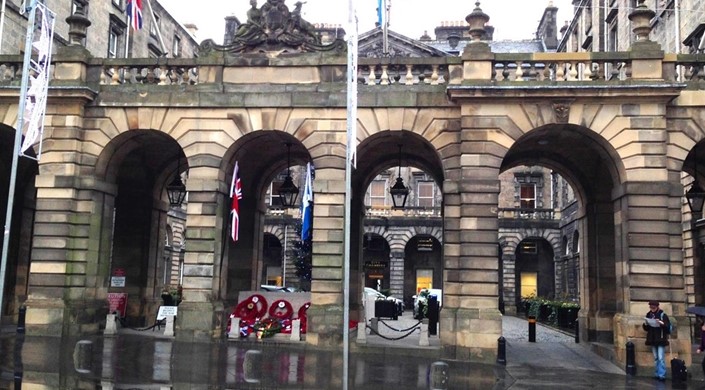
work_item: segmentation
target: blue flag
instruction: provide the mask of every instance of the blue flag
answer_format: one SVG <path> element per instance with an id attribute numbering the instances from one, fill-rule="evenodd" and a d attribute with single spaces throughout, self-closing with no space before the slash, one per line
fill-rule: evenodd
<path id="1" fill-rule="evenodd" d="M 383 6 L 383 0 L 378 0 L 377 14 L 378 18 L 377 26 L 380 26 L 380 28 L 383 24 L 383 11 L 384 13 Z"/>
<path id="2" fill-rule="evenodd" d="M 313 216 L 312 212 L 313 204 L 313 189 L 312 191 L 313 173 L 314 168 L 311 163 L 307 163 L 306 173 L 306 177 L 302 202 L 302 221 L 301 238 L 303 242 L 312 237 L 312 220 Z"/>

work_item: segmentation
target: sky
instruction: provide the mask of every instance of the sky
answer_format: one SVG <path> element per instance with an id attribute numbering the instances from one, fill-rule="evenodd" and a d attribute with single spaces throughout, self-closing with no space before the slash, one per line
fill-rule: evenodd
<path id="1" fill-rule="evenodd" d="M 513 39 L 530 39 L 534 37 L 536 29 L 546 7 L 551 1 L 558 9 L 558 29 L 572 18 L 573 10 L 570 0 L 483 0 L 480 5 L 481 9 L 490 16 L 489 24 L 495 27 L 494 40 Z M 417 39 L 427 31 L 429 35 L 434 36 L 433 30 L 443 22 L 453 21 L 465 23 L 464 19 L 475 7 L 475 1 L 469 0 L 391 0 L 390 29 L 409 37 Z M 222 43 L 224 31 L 224 17 L 235 14 L 242 23 L 247 22 L 246 13 L 250 6 L 250 0 L 199 0 L 195 2 L 180 0 L 160 0 L 160 2 L 175 19 L 183 24 L 191 23 L 196 24 L 199 29 L 196 38 L 199 43 L 208 38 L 212 39 L 217 43 Z M 302 10 L 303 19 L 313 23 L 339 24 L 346 28 L 348 17 L 348 0 L 305 0 Z M 359 33 L 373 29 L 376 19 L 377 0 L 355 0 L 359 24 Z M 292 10 L 296 0 L 285 0 L 285 4 Z M 267 0 L 258 0 L 259 8 Z"/>

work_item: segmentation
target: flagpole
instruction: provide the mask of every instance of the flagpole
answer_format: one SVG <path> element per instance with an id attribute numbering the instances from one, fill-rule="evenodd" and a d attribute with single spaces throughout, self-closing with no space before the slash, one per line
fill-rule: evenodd
<path id="1" fill-rule="evenodd" d="M 126 60 L 128 58 L 129 40 L 130 33 L 131 27 L 131 17 L 129 13 L 127 13 L 127 29 L 125 43 L 125 56 Z"/>
<path id="2" fill-rule="evenodd" d="M 347 140 L 345 168 L 345 202 L 344 225 L 344 249 L 343 296 L 344 300 L 343 317 L 343 390 L 348 390 L 349 356 L 349 344 L 350 270 L 351 198 L 351 190 L 352 162 L 355 156 L 356 142 L 357 112 L 357 59 L 358 42 L 355 0 L 348 0 L 348 38 L 347 47 L 348 51 L 347 76 Z M 358 324 L 363 327 L 363 332 L 365 324 Z"/>
<path id="3" fill-rule="evenodd" d="M 160 28 L 156 20 L 156 17 L 153 11 L 150 0 L 147 0 L 147 4 L 149 8 L 149 12 L 151 16 L 152 22 L 154 23 L 157 34 L 161 48 L 162 52 L 165 56 L 168 54 L 165 47 L 160 29 Z"/>
<path id="4" fill-rule="evenodd" d="M 10 241 L 10 234 L 12 223 L 12 218 L 16 185 L 16 174 L 22 139 L 22 130 L 24 126 L 24 114 L 27 89 L 29 82 L 29 68 L 31 59 L 33 38 L 37 0 L 31 0 L 30 6 L 27 9 L 29 12 L 27 23 L 27 27 L 20 93 L 17 124 L 15 131 L 10 174 L 5 222 L 3 233 L 3 237 L 2 256 L 0 262 L 0 318 L 2 315 L 4 306 L 3 304 L 5 281 L 5 274 Z"/>

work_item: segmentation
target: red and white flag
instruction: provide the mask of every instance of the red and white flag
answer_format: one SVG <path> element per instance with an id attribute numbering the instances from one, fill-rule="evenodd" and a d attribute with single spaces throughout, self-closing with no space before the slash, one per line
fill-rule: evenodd
<path id="1" fill-rule="evenodd" d="M 130 20 L 130 24 L 134 30 L 141 30 L 143 22 L 142 17 L 142 0 L 127 0 L 126 12 Z"/>
<path id="2" fill-rule="evenodd" d="M 231 237 L 234 242 L 238 241 L 239 221 L 239 200 L 242 199 L 242 193 L 241 184 L 239 176 L 239 169 L 238 162 L 236 161 L 231 185 L 230 194 L 231 199 L 232 197 L 231 212 Z"/>

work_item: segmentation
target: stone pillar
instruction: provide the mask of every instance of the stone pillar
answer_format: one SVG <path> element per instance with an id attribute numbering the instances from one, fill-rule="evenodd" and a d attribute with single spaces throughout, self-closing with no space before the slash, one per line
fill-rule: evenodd
<path id="1" fill-rule="evenodd" d="M 631 79 L 663 80 L 663 64 L 664 54 L 659 44 L 650 40 L 649 36 L 652 29 L 651 20 L 657 14 L 645 5 L 643 0 L 639 0 L 638 5 L 630 14 L 629 18 L 632 23 L 633 31 L 636 36 L 636 40 L 632 45 L 630 49 L 630 57 L 632 61 L 631 68 Z"/>
<path id="2" fill-rule="evenodd" d="M 502 331 L 502 318 L 498 309 L 499 291 L 499 261 L 497 256 L 498 222 L 496 212 L 500 184 L 497 178 L 497 171 L 484 168 L 462 166 L 462 179 L 449 178 L 443 184 L 445 211 L 445 255 L 444 307 L 441 312 L 440 331 L 441 341 L 446 354 L 457 359 L 487 362 L 493 362 L 496 357 L 497 341 Z"/>
<path id="3" fill-rule="evenodd" d="M 184 257 L 183 278 L 183 300 L 179 306 L 179 314 L 176 318 L 176 339 L 185 341 L 200 340 L 209 340 L 214 337 L 219 337 L 223 330 L 224 319 L 222 302 L 218 300 L 220 293 L 220 282 L 222 277 L 227 278 L 227 268 L 219 266 L 223 260 L 223 226 L 226 222 L 226 199 L 229 191 L 225 182 L 219 178 L 219 169 L 214 167 L 197 167 L 189 169 L 189 178 L 186 184 L 189 197 L 186 224 L 187 245 Z"/>
<path id="4" fill-rule="evenodd" d="M 503 275 L 502 286 L 499 287 L 503 289 L 505 309 L 505 314 L 516 314 L 519 310 L 516 305 L 518 293 L 516 289 L 516 256 L 513 254 L 507 254 L 503 253 L 502 258 Z"/>
<path id="5" fill-rule="evenodd" d="M 617 243 L 624 246 L 615 252 L 627 255 L 617 261 L 617 270 L 623 272 L 616 277 L 619 297 L 618 304 L 623 303 L 624 307 L 618 307 L 618 314 L 614 317 L 615 341 L 618 358 L 624 363 L 626 341 L 631 340 L 635 346 L 637 365 L 646 370 L 654 366 L 650 349 L 644 344 L 646 332 L 642 330 L 643 317 L 648 310 L 648 301 L 654 299 L 660 301 L 661 307 L 669 316 L 676 328 L 670 339 L 672 350 L 689 365 L 692 359 L 689 321 L 685 313 L 686 305 L 681 225 L 683 189 L 678 180 L 679 173 L 672 173 L 669 181 L 653 182 L 629 182 L 621 186 L 621 193 L 617 194 L 618 204 L 615 208 L 617 212 Z"/>
<path id="6" fill-rule="evenodd" d="M 316 169 L 316 177 L 314 188 L 316 203 L 314 209 L 312 256 L 311 306 L 306 313 L 308 318 L 306 343 L 321 346 L 340 346 L 342 341 L 343 303 L 343 257 L 344 248 L 343 237 L 344 221 L 345 181 L 344 158 L 340 160 L 339 167 L 327 160 L 318 161 L 314 158 Z M 357 289 L 355 284 L 358 279 L 351 267 L 351 292 Z"/>
<path id="7" fill-rule="evenodd" d="M 472 41 L 465 46 L 463 53 L 461 57 L 463 61 L 463 80 L 492 80 L 494 55 L 491 51 L 489 45 L 481 40 L 485 34 L 485 25 L 489 20 L 489 16 L 481 11 L 479 0 L 475 8 L 471 14 L 467 15 L 466 20 L 470 27 L 469 32 L 472 37 Z"/>
<path id="8" fill-rule="evenodd" d="M 390 294 L 395 297 L 401 299 L 403 298 L 404 288 L 404 264 L 405 260 L 403 251 L 394 251 L 390 253 L 390 259 L 389 263 L 390 269 Z"/>

